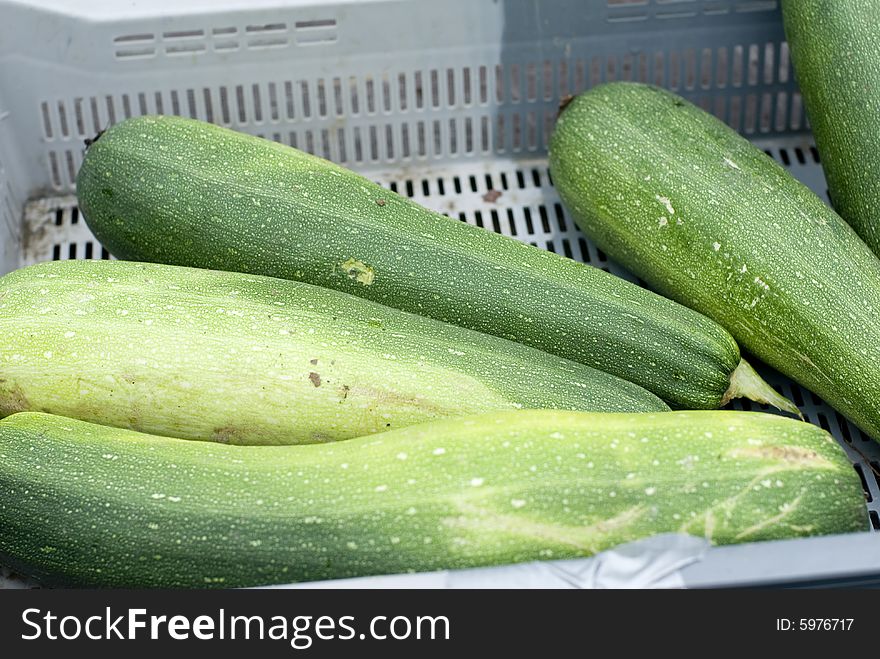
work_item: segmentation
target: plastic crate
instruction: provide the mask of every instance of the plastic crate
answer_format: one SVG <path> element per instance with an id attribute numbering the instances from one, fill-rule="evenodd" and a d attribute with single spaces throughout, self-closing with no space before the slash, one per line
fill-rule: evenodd
<path id="1" fill-rule="evenodd" d="M 86 137 L 126 117 L 147 113 L 184 114 L 285 143 L 344 164 L 427 206 L 488 230 L 501 232 L 632 279 L 579 234 L 559 202 L 547 170 L 546 146 L 561 98 L 613 78 L 648 81 L 676 90 L 742 132 L 828 201 L 826 187 L 797 93 L 776 0 L 369 0 L 341 2 L 294 0 L 157 0 L 138 4 L 99 0 L 83 3 L 60 0 L 0 0 L 0 274 L 43 259 L 107 258 L 79 216 L 73 191 Z M 697 572 L 700 585 L 811 579 L 814 583 L 880 573 L 880 534 L 871 545 L 877 550 L 853 572 L 842 554 L 867 542 L 864 538 L 783 542 L 785 562 L 776 542 L 711 550 Z M 861 476 L 867 500 L 865 529 L 880 530 L 880 447 L 815 396 L 766 368 L 761 373 L 797 403 L 807 418 L 835 435 Z"/>

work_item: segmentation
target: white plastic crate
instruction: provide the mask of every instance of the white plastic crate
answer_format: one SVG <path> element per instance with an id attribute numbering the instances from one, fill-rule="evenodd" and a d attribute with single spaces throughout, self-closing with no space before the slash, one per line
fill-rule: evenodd
<path id="1" fill-rule="evenodd" d="M 300 0 L 160 0 L 132 5 L 111 0 L 0 0 L 0 273 L 47 259 L 107 258 L 77 212 L 73 185 L 87 137 L 126 117 L 150 112 L 191 116 L 292 145 L 344 164 L 433 209 L 629 277 L 582 236 L 562 209 L 547 171 L 546 146 L 561 98 L 610 79 L 650 81 L 678 91 L 743 132 L 827 200 L 827 190 L 797 94 L 776 0 L 368 0 L 328 3 Z M 766 368 L 761 372 L 799 405 L 809 420 L 827 429 L 839 440 L 862 477 L 867 500 L 865 529 L 880 530 L 880 448 L 815 396 Z M 816 579 L 833 578 L 842 560 L 819 541 L 799 542 L 798 554 L 809 553 Z M 758 547 L 730 548 L 717 556 L 736 556 L 738 550 L 761 553 Z M 765 575 L 773 574 L 775 555 L 768 551 Z M 751 578 L 739 562 L 744 583 Z"/>

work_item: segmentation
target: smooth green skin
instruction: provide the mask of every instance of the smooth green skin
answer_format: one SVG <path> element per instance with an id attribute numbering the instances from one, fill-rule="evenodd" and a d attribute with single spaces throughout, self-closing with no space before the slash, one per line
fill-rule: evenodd
<path id="1" fill-rule="evenodd" d="M 880 2 L 873 0 L 783 0 L 782 7 L 786 35 L 792 59 L 835 209 L 876 253 L 880 255 Z"/>
<path id="2" fill-rule="evenodd" d="M 725 330 L 704 317 L 608 273 L 433 212 L 350 171 L 286 146 L 191 119 L 147 115 L 114 125 L 89 147 L 77 180 L 78 201 L 90 228 L 111 253 L 120 258 L 255 273 L 302 281 L 347 292 L 414 313 L 510 339 L 603 370 L 645 387 L 674 405 L 687 408 L 715 408 L 721 405 L 740 357 L 737 345 Z"/>
<path id="3" fill-rule="evenodd" d="M 62 261 L 39 264 L 0 278 L 0 416 L 23 410 L 50 412 L 94 422 L 175 437 L 247 444 L 307 443 L 340 440 L 444 417 L 511 408 L 555 408 L 606 411 L 661 411 L 669 408 L 650 392 L 606 373 L 508 341 L 388 308 L 356 297 L 302 283 L 257 276 L 134 262 Z"/>
<path id="4" fill-rule="evenodd" d="M 682 531 L 722 544 L 867 530 L 867 520 L 860 480 L 838 445 L 817 426 L 761 413 L 704 411 L 657 414 L 606 414 L 529 410 L 444 420 L 333 444 L 279 447 L 243 447 L 173 440 L 36 413 L 20 413 L 0 421 L 0 563 L 48 584 L 129 587 L 229 587 L 478 566 L 591 555 L 617 544 L 663 532 Z"/>
<path id="5" fill-rule="evenodd" d="M 551 140 L 550 164 L 556 187 L 578 225 L 600 248 L 662 293 L 709 316 L 727 328 L 744 348 L 827 400 L 875 439 L 880 438 L 880 262 L 844 221 L 782 167 L 719 120 L 670 92 L 638 83 L 608 83 L 577 97 L 562 112 Z"/>

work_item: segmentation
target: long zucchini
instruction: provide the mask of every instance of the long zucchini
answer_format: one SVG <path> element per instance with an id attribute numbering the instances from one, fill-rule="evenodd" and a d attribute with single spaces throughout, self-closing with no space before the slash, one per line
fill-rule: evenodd
<path id="1" fill-rule="evenodd" d="M 173 437 L 253 444 L 324 442 L 354 437 L 433 419 L 492 410 L 527 407 L 617 411 L 655 411 L 669 409 L 660 399 L 642 388 L 603 372 L 505 340 L 396 310 L 336 291 L 268 277 L 130 262 L 60 261 L 37 265 L 0 277 L 0 416 L 23 410 L 41 411 Z"/>
<path id="2" fill-rule="evenodd" d="M 873 0 L 784 0 L 782 5 L 786 36 L 791 50 L 791 56 L 835 209 L 876 253 L 880 255 L 880 2 Z"/>
<path id="3" fill-rule="evenodd" d="M 586 556 L 626 541 L 666 531 L 687 532 L 721 544 L 866 530 L 868 523 L 859 479 L 838 445 L 820 428 L 780 416 L 743 412 L 673 412 L 662 414 L 602 414 L 550 411 L 519 411 L 440 421 L 334 444 L 278 447 L 244 447 L 172 440 L 35 413 L 16 414 L 0 422 L 0 562 L 49 585 L 159 587 L 229 587 Z"/>
<path id="4" fill-rule="evenodd" d="M 96 237 L 118 258 L 256 273 L 306 282 L 351 293 L 387 305 L 512 340 L 606 371 L 647 388 L 677 407 L 714 408 L 739 395 L 795 409 L 741 363 L 738 346 L 725 330 L 702 316 L 600 270 L 434 213 L 345 169 L 286 146 L 186 118 L 149 116 L 129 119 L 109 129 L 89 146 L 76 183 L 80 207 Z"/>
<path id="5" fill-rule="evenodd" d="M 578 224 L 603 250 L 662 293 L 694 308 L 725 326 L 747 350 L 820 395 L 877 440 L 880 433 L 880 262 L 842 219 L 782 167 L 719 120 L 670 92 L 637 83 L 612 83 L 595 88 L 570 102 L 559 117 L 551 142 L 550 166 L 560 195 Z"/>

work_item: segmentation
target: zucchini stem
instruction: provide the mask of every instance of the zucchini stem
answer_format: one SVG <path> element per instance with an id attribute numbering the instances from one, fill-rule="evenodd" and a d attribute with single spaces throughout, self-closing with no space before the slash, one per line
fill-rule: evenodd
<path id="1" fill-rule="evenodd" d="M 799 409 L 789 400 L 780 394 L 763 379 L 745 359 L 741 359 L 740 363 L 731 375 L 729 387 L 722 399 L 722 407 L 735 398 L 743 397 L 761 403 L 769 404 L 783 411 L 796 414 L 801 420 L 805 420 Z"/>

